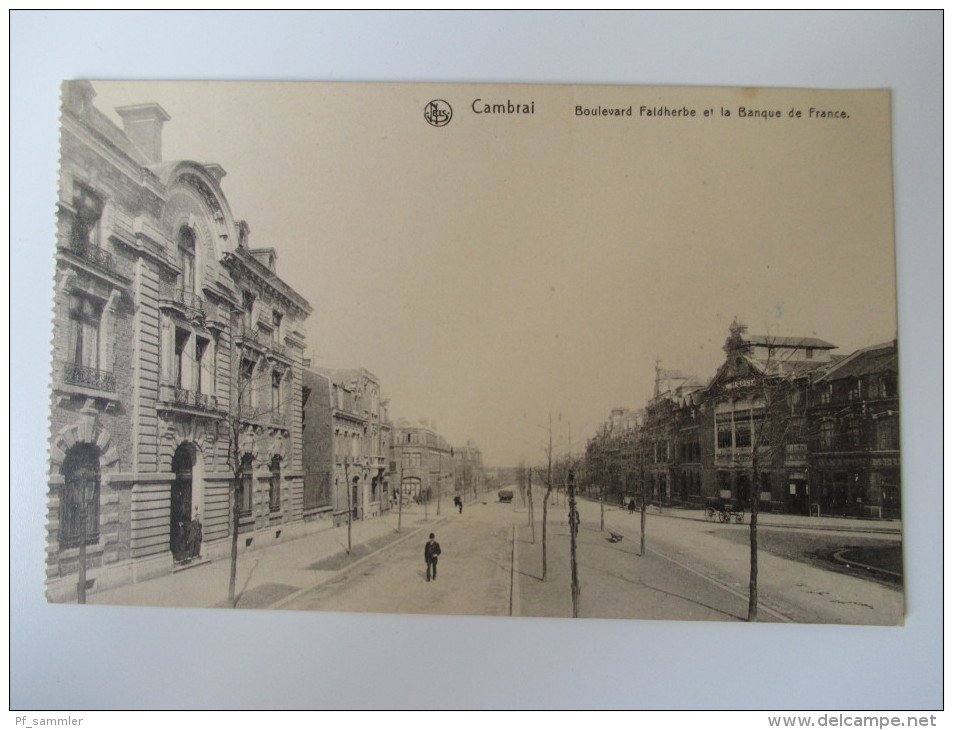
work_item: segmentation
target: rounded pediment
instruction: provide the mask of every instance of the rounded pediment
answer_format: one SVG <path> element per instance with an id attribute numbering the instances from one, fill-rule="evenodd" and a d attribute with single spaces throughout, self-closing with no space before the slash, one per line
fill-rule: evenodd
<path id="1" fill-rule="evenodd" d="M 225 252 L 233 248 L 236 228 L 227 200 L 218 183 L 224 173 L 218 165 L 205 166 L 192 161 L 182 161 L 155 167 L 155 171 L 162 178 L 167 187 L 169 194 L 162 216 L 163 227 L 173 241 L 184 226 L 191 229 L 196 239 L 207 247 L 212 260 L 219 261 Z"/>

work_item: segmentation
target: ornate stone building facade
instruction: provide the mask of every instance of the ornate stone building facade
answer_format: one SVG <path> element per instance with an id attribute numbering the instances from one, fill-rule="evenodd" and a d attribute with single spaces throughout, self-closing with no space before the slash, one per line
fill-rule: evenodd
<path id="1" fill-rule="evenodd" d="M 88 82 L 68 82 L 63 90 L 54 313 L 47 571 L 49 599 L 68 600 L 83 592 L 148 578 L 227 551 L 232 519 L 232 486 L 238 484 L 241 531 L 265 535 L 272 526 L 300 520 L 302 499 L 300 414 L 303 337 L 296 328 L 311 311 L 307 302 L 276 275 L 274 251 L 248 249 L 248 226 L 233 217 L 219 183 L 225 172 L 219 165 L 161 161 L 161 129 L 170 117 L 155 103 L 119 108 L 122 130 L 93 105 L 94 91 Z"/>
<path id="2" fill-rule="evenodd" d="M 893 341 L 860 350 L 832 366 L 814 384 L 811 396 L 810 420 L 814 425 L 807 459 L 810 470 L 810 483 L 798 505 L 800 511 L 816 510 L 824 514 L 838 514 L 865 517 L 899 517 L 901 513 L 900 484 L 900 438 L 897 342 Z"/>
<path id="3" fill-rule="evenodd" d="M 641 493 L 658 503 L 701 507 L 708 500 L 724 500 L 749 508 L 754 478 L 761 509 L 781 512 L 883 518 L 900 516 L 900 460 L 896 341 L 863 349 L 846 356 L 834 354 L 835 345 L 813 337 L 779 337 L 749 334 L 745 325 L 733 323 L 724 347 L 726 359 L 706 384 L 673 371 L 656 370 L 656 393 L 641 413 L 616 408 L 598 434 L 587 443 L 586 472 L 597 488 L 604 481 L 610 498 Z"/>

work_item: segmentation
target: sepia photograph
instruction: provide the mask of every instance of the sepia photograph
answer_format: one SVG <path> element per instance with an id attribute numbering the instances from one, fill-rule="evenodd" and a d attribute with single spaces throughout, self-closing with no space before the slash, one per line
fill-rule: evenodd
<path id="1" fill-rule="evenodd" d="M 73 80 L 64 82 L 57 221 L 46 587 L 50 602 L 193 607 L 550 617 L 898 625 L 903 622 L 902 501 L 889 92 L 669 87 L 228 82 L 116 82 Z"/>
<path id="2" fill-rule="evenodd" d="M 10 12 L 9 450 L 9 703 L 16 726 L 162 724 L 201 709 L 200 723 L 257 722 L 238 711 L 282 712 L 277 721 L 313 721 L 315 710 L 409 710 L 405 724 L 447 719 L 441 711 L 492 710 L 507 728 L 514 710 L 625 710 L 661 728 L 701 721 L 754 726 L 934 725 L 943 694 L 942 11 L 47 11 Z"/>

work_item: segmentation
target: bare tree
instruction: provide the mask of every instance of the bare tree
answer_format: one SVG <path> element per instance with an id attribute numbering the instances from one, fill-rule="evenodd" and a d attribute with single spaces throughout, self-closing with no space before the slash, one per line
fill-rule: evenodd
<path id="1" fill-rule="evenodd" d="M 229 605 L 233 608 L 237 606 L 236 582 L 240 517 L 245 489 L 251 489 L 251 470 L 253 462 L 254 421 L 265 412 L 255 404 L 259 367 L 256 359 L 239 356 L 235 365 L 238 371 L 238 378 L 233 381 L 235 390 L 227 411 L 220 420 L 220 426 L 224 427 L 228 441 L 227 463 L 232 475 L 230 494 L 231 535 L 228 598 Z"/>
<path id="2" fill-rule="evenodd" d="M 528 518 L 531 529 L 531 540 L 532 544 L 535 544 L 536 531 L 535 529 L 534 510 L 532 488 L 532 470 L 528 470 L 527 475 L 527 491 L 528 513 Z"/>
<path id="3" fill-rule="evenodd" d="M 403 482 L 403 462 L 401 462 L 398 490 L 398 516 L 397 533 L 400 533 L 402 520 L 402 515 L 403 493 L 404 489 Z"/>
<path id="4" fill-rule="evenodd" d="M 570 547 L 570 581 L 573 618 L 578 618 L 580 590 L 578 578 L 577 543 L 576 539 L 579 525 L 579 517 L 576 509 L 575 478 L 574 470 L 570 468 L 567 479 L 567 491 L 569 507 Z"/>
<path id="5" fill-rule="evenodd" d="M 347 500 L 347 546 L 346 551 L 349 556 L 352 548 L 352 519 L 354 508 L 352 501 L 352 493 L 353 489 L 350 481 L 349 472 L 349 465 L 350 457 L 346 455 L 344 459 L 345 481 Z"/>
<path id="6" fill-rule="evenodd" d="M 552 418 L 550 414 L 550 423 L 549 438 L 547 450 L 547 466 L 545 472 L 538 469 L 538 473 L 545 487 L 543 502 L 542 533 L 542 571 L 541 580 L 545 582 L 547 575 L 547 539 L 548 507 L 551 493 L 554 487 L 552 471 L 553 461 L 552 430 Z"/>
<path id="7" fill-rule="evenodd" d="M 283 377 L 292 375 L 290 368 L 284 374 L 267 368 L 265 358 L 249 356 L 240 347 L 233 365 L 237 369 L 238 377 L 232 380 L 232 392 L 228 410 L 219 419 L 219 434 L 223 429 L 228 442 L 227 465 L 231 473 L 230 499 L 231 535 L 228 601 L 233 608 L 237 606 L 236 582 L 240 517 L 243 511 L 242 501 L 252 499 L 255 442 L 265 423 L 283 423 L 282 419 L 291 417 L 287 387 L 282 384 Z M 269 390 L 272 397 L 265 398 Z"/>
<path id="8" fill-rule="evenodd" d="M 758 521 L 760 510 L 761 493 L 772 471 L 782 466 L 787 446 L 804 441 L 806 437 L 806 412 L 808 400 L 809 373 L 818 367 L 818 362 L 806 362 L 795 359 L 796 349 L 776 347 L 774 341 L 768 340 L 760 346 L 767 348 L 768 356 L 764 359 L 748 358 L 736 367 L 745 367 L 738 374 L 745 376 L 732 383 L 741 385 L 731 392 L 731 399 L 745 401 L 747 422 L 734 423 L 735 439 L 740 432 L 746 440 L 750 437 L 750 457 L 742 459 L 740 453 L 733 457 L 746 475 L 750 508 L 749 531 L 749 586 L 748 621 L 758 621 L 758 588 L 759 574 L 758 551 Z M 778 355 L 778 350 L 789 349 L 788 356 Z"/>

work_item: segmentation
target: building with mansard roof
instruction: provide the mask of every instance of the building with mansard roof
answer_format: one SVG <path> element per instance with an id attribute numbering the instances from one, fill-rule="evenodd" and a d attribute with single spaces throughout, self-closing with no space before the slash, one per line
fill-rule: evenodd
<path id="1" fill-rule="evenodd" d="M 746 326 L 733 321 L 724 347 L 725 359 L 707 384 L 677 371 L 656 369 L 656 388 L 640 419 L 629 418 L 629 409 L 613 409 L 611 416 L 587 446 L 587 472 L 594 482 L 605 482 L 610 501 L 620 494 L 642 494 L 660 504 L 701 506 L 714 499 L 748 508 L 754 494 L 763 510 L 809 514 L 894 518 L 900 516 L 899 406 L 896 341 L 865 348 L 845 356 L 833 352 L 835 345 L 813 337 L 778 337 L 748 334 Z"/>
<path id="2" fill-rule="evenodd" d="M 170 116 L 155 103 L 118 108 L 122 129 L 95 107 L 93 86 L 80 80 L 63 87 L 53 331 L 47 538 L 47 593 L 50 600 L 84 599 L 85 592 L 146 579 L 227 552 L 234 524 L 246 537 L 242 545 L 265 543 L 302 517 L 301 402 L 302 323 L 312 310 L 307 301 L 277 275 L 275 251 L 249 248 L 249 226 L 235 219 L 219 183 L 226 172 L 217 164 L 162 160 L 162 129 Z"/>
<path id="3" fill-rule="evenodd" d="M 896 518 L 901 516 L 900 430 L 897 344 L 896 340 L 859 350 L 832 366 L 813 383 L 809 416 L 812 423 L 808 456 L 810 480 L 809 491 L 804 497 L 799 511 L 848 516 Z"/>

